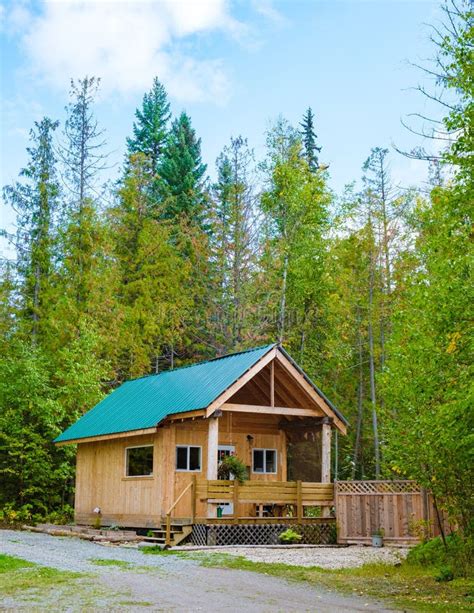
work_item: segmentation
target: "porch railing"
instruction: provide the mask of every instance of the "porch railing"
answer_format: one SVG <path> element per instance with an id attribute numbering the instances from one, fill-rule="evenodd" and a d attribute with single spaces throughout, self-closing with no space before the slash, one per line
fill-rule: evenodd
<path id="1" fill-rule="evenodd" d="M 234 508 L 234 518 L 238 517 L 237 507 L 238 503 L 249 503 L 259 505 L 276 505 L 294 508 L 296 518 L 301 520 L 304 516 L 304 507 L 321 507 L 326 508 L 334 506 L 334 486 L 330 483 L 307 482 L 297 481 L 246 481 L 241 485 L 237 481 L 213 480 L 196 480 L 195 495 L 199 500 L 209 503 L 224 503 L 233 502 Z"/>

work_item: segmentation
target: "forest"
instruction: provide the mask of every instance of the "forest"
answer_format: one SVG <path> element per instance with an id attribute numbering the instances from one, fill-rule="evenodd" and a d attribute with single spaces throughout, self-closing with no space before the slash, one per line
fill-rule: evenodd
<path id="1" fill-rule="evenodd" d="M 317 109 L 303 108 L 298 126 L 278 117 L 266 134 L 266 154 L 258 160 L 246 135 L 232 137 L 216 160 L 215 172 L 203 163 L 200 139 L 187 112 L 172 116 L 165 86 L 156 77 L 136 112 L 117 179 L 108 182 L 107 138 L 95 116 L 94 105 L 101 83 L 95 75 L 72 81 L 65 124 L 45 116 L 31 127 L 27 163 L 14 183 L 3 188 L 3 199 L 16 212 L 16 232 L 2 234 L 14 247 L 16 257 L 0 261 L 0 509 L 9 517 L 54 517 L 67 513 L 73 500 L 75 449 L 53 446 L 52 439 L 123 381 L 266 343 L 279 341 L 350 421 L 349 434 L 335 441 L 333 473 L 338 479 L 411 478 L 427 488 L 464 534 L 472 537 L 474 420 L 472 397 L 472 246 L 474 105 L 473 100 L 473 13 L 468 2 L 446 7 L 444 28 L 434 33 L 432 61 L 427 65 L 441 93 L 420 92 L 439 101 L 440 118 L 433 118 L 433 152 L 421 147 L 405 153 L 430 164 L 430 186 L 404 187 L 391 180 L 390 158 L 403 154 L 376 142 L 361 170 L 362 190 L 351 185 L 340 195 L 331 191 L 323 144 L 318 139 Z"/>

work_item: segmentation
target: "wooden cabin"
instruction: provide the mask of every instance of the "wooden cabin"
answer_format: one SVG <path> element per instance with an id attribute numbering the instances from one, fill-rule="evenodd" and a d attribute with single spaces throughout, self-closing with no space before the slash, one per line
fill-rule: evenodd
<path id="1" fill-rule="evenodd" d="M 282 347 L 273 344 L 125 382 L 57 438 L 56 444 L 77 444 L 75 519 L 79 524 L 92 524 L 100 513 L 102 523 L 141 528 L 160 528 L 165 518 L 174 522 L 190 523 L 225 521 L 264 521 L 278 515 L 303 521 L 306 507 L 320 505 L 327 509 L 334 503 L 331 479 L 331 435 L 334 428 L 345 435 L 347 423 L 339 412 L 298 366 Z M 307 448 L 317 446 L 316 479 L 304 480 L 297 474 L 288 482 L 288 450 L 294 440 L 304 440 Z M 218 466 L 223 457 L 233 453 L 247 465 L 249 479 L 243 483 L 217 480 Z"/>

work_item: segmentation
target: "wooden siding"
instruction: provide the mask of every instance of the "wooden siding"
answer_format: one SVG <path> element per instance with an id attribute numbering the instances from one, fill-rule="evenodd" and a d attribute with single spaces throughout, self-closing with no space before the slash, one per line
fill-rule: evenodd
<path id="1" fill-rule="evenodd" d="M 93 523 L 96 517 L 92 509 L 100 507 L 104 526 L 113 523 L 129 527 L 158 527 L 168 509 L 195 475 L 199 479 L 205 479 L 207 467 L 207 443 L 208 421 L 201 418 L 171 422 L 158 429 L 157 433 L 103 441 L 79 443 L 77 454 L 75 519 L 79 523 Z M 236 453 L 251 469 L 252 459 L 252 448 L 277 448 L 277 474 L 255 474 L 250 471 L 250 480 L 286 481 L 286 435 L 278 427 L 280 416 L 270 415 L 236 414 L 226 411 L 219 419 L 219 445 L 235 445 Z M 125 450 L 127 446 L 154 444 L 154 473 L 152 477 L 125 477 Z M 201 472 L 180 472 L 175 470 L 175 447 L 180 444 L 201 446 Z M 191 517 L 191 495 L 186 495 L 179 503 L 173 513 L 174 517 Z M 239 514 L 250 515 L 254 505 L 241 503 L 238 509 Z M 205 502 L 197 502 L 196 514 L 202 517 L 206 514 Z M 247 435 L 254 437 L 250 442 Z"/>

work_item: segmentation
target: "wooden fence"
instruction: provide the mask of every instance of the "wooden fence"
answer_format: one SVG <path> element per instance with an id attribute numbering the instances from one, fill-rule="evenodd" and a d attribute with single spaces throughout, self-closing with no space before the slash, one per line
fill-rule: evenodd
<path id="1" fill-rule="evenodd" d="M 386 544 L 413 544 L 419 541 L 423 531 L 430 536 L 439 535 L 439 524 L 432 498 L 427 491 L 422 489 L 413 481 L 382 481 L 351 481 L 335 483 L 335 498 L 338 533 L 338 542 L 348 544 L 370 544 L 372 535 L 377 531 L 382 531 Z"/>

